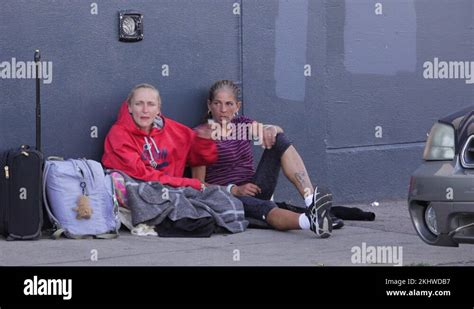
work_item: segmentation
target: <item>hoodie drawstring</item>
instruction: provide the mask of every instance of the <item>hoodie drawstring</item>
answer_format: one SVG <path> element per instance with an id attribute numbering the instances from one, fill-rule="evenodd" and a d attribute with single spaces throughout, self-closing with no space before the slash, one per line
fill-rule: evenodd
<path id="1" fill-rule="evenodd" d="M 157 165 L 158 165 L 154 158 L 148 138 L 146 136 L 144 137 L 146 145 L 145 147 L 149 154 L 151 159 L 150 158 L 150 163 L 152 167 L 156 169 Z M 159 154 L 160 152 L 153 138 L 151 136 L 150 138 L 151 140 L 155 149 L 156 153 Z"/>

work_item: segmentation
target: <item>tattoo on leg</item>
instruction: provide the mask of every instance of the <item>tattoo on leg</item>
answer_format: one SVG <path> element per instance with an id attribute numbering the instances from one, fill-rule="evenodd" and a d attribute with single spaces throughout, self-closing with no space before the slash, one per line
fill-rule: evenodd
<path id="1" fill-rule="evenodd" d="M 298 182 L 301 186 L 303 188 L 305 188 L 306 182 L 305 180 L 306 174 L 305 172 L 296 172 L 294 175 Z"/>

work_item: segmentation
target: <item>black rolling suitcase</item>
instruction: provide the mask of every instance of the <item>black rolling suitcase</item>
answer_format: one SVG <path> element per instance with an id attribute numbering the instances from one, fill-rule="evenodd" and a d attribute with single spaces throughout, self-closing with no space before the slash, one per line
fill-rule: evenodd
<path id="1" fill-rule="evenodd" d="M 41 130 L 40 126 L 41 122 L 39 66 L 40 56 L 38 49 L 35 53 L 36 71 L 36 149 L 33 149 L 26 145 L 22 145 L 19 149 L 15 149 L 8 151 L 0 156 L 0 233 L 6 236 L 7 240 L 21 240 L 38 239 L 41 235 L 41 231 L 43 223 L 42 194 L 43 156 L 41 152 Z"/>

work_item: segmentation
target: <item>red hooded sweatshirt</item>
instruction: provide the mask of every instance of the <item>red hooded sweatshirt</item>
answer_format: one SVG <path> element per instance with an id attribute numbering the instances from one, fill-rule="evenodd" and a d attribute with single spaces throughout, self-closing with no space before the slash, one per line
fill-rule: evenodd
<path id="1" fill-rule="evenodd" d="M 171 119 L 163 117 L 163 128 L 153 127 L 149 135 L 137 127 L 128 111 L 127 102 L 123 102 L 119 112 L 118 119 L 111 129 L 106 137 L 102 162 L 106 168 L 119 170 L 134 178 L 146 181 L 157 181 L 175 187 L 183 187 L 188 186 L 201 190 L 201 183 L 198 179 L 182 178 L 186 164 L 193 166 L 214 164 L 217 159 L 217 149 L 214 141 L 198 137 L 193 130 Z"/>

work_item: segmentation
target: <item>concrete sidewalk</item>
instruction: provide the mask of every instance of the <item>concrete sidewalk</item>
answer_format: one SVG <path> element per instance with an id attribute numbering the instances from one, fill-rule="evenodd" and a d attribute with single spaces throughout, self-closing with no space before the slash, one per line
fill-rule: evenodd
<path id="1" fill-rule="evenodd" d="M 345 227 L 335 231 L 329 239 L 316 239 L 311 231 L 296 231 L 282 232 L 271 230 L 248 229 L 245 233 L 229 235 L 214 235 L 210 238 L 168 238 L 132 236 L 128 231 L 123 230 L 119 238 L 112 240 L 76 240 L 62 239 L 58 240 L 42 239 L 38 241 L 18 242 L 8 242 L 0 239 L 0 265 L 7 266 L 253 266 L 365 266 L 370 264 L 354 264 L 351 260 L 353 247 L 374 246 L 401 246 L 403 254 L 403 265 L 474 266 L 474 245 L 462 245 L 458 248 L 433 247 L 423 243 L 416 234 L 409 218 L 406 201 L 382 201 L 378 207 L 357 204 L 347 205 L 375 212 L 377 217 L 374 222 L 346 221 Z"/>

